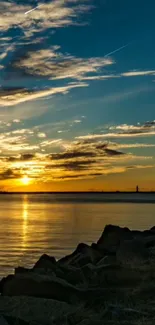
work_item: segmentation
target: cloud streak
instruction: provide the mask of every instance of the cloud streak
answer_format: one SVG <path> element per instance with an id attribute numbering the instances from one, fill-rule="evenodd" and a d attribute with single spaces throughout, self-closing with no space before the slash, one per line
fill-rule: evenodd
<path id="1" fill-rule="evenodd" d="M 142 124 L 132 125 L 122 124 L 124 125 L 110 126 L 107 134 L 104 130 L 103 132 L 105 133 L 91 134 L 76 137 L 77 140 L 94 140 L 96 141 L 100 139 L 107 138 L 105 139 L 112 138 L 127 138 L 132 137 L 130 138 L 139 137 L 154 136 L 155 134 L 155 121 L 149 121 Z"/>
<path id="2" fill-rule="evenodd" d="M 12 106 L 29 101 L 35 100 L 46 97 L 50 95 L 60 94 L 64 94 L 72 89 L 81 87 L 85 87 L 89 85 L 88 84 L 78 82 L 80 83 L 70 84 L 69 84 L 63 87 L 60 87 L 50 88 L 46 90 L 31 90 L 24 88 L 0 88 L 0 106 Z"/>
<path id="3" fill-rule="evenodd" d="M 149 71 L 145 70 L 144 71 L 136 70 L 132 70 L 134 71 L 130 71 L 122 73 L 121 76 L 125 77 L 129 77 L 144 76 L 154 76 L 155 74 L 155 70 L 147 70 Z"/>

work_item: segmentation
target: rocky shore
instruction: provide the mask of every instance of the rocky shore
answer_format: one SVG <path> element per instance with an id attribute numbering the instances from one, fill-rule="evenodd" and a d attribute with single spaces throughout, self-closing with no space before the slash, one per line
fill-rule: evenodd
<path id="1" fill-rule="evenodd" d="M 57 261 L 54 257 L 43 254 L 31 270 L 21 267 L 16 268 L 13 274 L 2 279 L 0 283 L 0 325 L 11 325 L 15 324 L 24 325 L 36 324 L 41 325 L 104 325 L 102 324 L 113 325 L 117 324 L 126 325 L 155 325 L 155 227 L 145 231 L 130 230 L 127 228 L 121 228 L 117 226 L 107 225 L 98 241 L 90 246 L 81 242 L 73 253 Z"/>

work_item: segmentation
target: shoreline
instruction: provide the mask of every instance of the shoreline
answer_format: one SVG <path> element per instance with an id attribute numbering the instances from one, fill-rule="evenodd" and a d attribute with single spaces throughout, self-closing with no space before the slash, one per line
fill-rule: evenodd
<path id="1" fill-rule="evenodd" d="M 49 256 L 45 254 L 41 256 L 31 269 L 20 267 L 15 268 L 14 273 L 3 278 L 0 282 L 0 312 L 9 325 L 15 324 L 18 319 L 19 325 L 28 325 L 35 321 L 35 324 L 58 325 L 101 325 L 105 324 L 110 325 L 114 325 L 118 324 L 123 325 L 135 325 L 142 324 L 151 325 L 155 324 L 155 317 L 153 303 L 155 306 L 155 227 L 145 231 L 132 230 L 112 225 L 107 225 L 97 242 L 90 245 L 80 243 L 73 253 L 57 260 L 53 256 Z M 38 312 L 35 310 L 39 308 Z"/>

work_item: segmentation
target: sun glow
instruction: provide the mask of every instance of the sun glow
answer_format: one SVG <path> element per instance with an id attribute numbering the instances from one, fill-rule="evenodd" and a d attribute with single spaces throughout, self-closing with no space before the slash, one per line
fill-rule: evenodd
<path id="1" fill-rule="evenodd" d="M 23 184 L 24 185 L 28 185 L 30 182 L 30 178 L 29 177 L 25 175 L 24 177 L 23 175 L 23 179 L 22 177 L 21 181 Z"/>

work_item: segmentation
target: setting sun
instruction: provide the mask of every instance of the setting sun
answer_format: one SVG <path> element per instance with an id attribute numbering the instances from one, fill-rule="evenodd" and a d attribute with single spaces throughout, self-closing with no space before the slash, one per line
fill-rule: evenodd
<path id="1" fill-rule="evenodd" d="M 25 175 L 24 177 L 23 175 L 23 179 L 22 177 L 21 181 L 23 184 L 24 185 L 28 185 L 30 182 L 30 178 L 29 177 Z"/>

